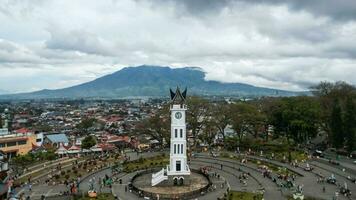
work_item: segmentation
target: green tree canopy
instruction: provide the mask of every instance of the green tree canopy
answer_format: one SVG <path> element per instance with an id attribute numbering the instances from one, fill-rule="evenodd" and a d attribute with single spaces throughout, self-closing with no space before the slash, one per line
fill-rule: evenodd
<path id="1" fill-rule="evenodd" d="M 346 102 L 344 120 L 344 132 L 346 141 L 347 149 L 350 152 L 356 149 L 355 136 L 356 138 L 356 112 L 355 99 L 350 97 L 346 100 Z"/>
<path id="2" fill-rule="evenodd" d="M 193 137 L 196 138 L 198 134 L 202 128 L 207 116 L 208 108 L 208 101 L 202 98 L 193 96 L 194 97 L 190 97 L 187 101 L 188 110 L 187 111 L 187 122 L 192 132 Z"/>
<path id="3" fill-rule="evenodd" d="M 95 137 L 91 135 L 88 136 L 83 139 L 83 140 L 81 145 L 82 149 L 89 149 L 95 145 L 96 145 L 97 142 Z"/>
<path id="4" fill-rule="evenodd" d="M 238 102 L 234 104 L 231 104 L 230 108 L 231 110 L 230 115 L 232 127 L 237 134 L 240 143 L 241 143 L 243 135 L 248 133 L 253 135 L 253 136 L 257 137 L 258 131 L 263 127 L 266 120 L 265 118 L 266 118 L 264 114 L 258 109 L 256 105 L 245 102 Z"/>
<path id="5" fill-rule="evenodd" d="M 211 106 L 211 110 L 210 113 L 212 120 L 211 118 L 211 123 L 213 123 L 216 127 L 218 131 L 218 133 L 222 135 L 223 137 L 223 139 L 225 139 L 225 135 L 224 130 L 231 122 L 231 110 L 230 105 L 224 102 L 220 102 L 216 104 Z"/>
<path id="6" fill-rule="evenodd" d="M 280 135 L 284 135 L 288 138 L 292 138 L 297 143 L 307 142 L 309 138 L 315 137 L 320 123 L 319 117 L 320 109 L 319 105 L 315 98 L 311 97 L 290 97 L 288 98 L 283 98 L 277 101 L 277 105 L 273 111 L 271 116 L 270 121 L 275 128 L 276 133 Z"/>
<path id="7" fill-rule="evenodd" d="M 163 144 L 163 140 L 165 140 L 169 145 L 170 141 L 170 129 L 169 124 L 170 126 L 169 115 L 169 109 L 167 105 L 166 105 L 161 109 L 159 110 L 150 117 L 141 123 L 137 125 L 137 131 L 143 134 L 146 134 L 159 141 L 162 146 Z"/>
<path id="8" fill-rule="evenodd" d="M 83 119 L 79 124 L 77 124 L 76 128 L 80 129 L 81 130 L 85 130 L 85 131 L 94 125 L 94 124 L 97 120 L 94 118 L 87 118 Z"/>

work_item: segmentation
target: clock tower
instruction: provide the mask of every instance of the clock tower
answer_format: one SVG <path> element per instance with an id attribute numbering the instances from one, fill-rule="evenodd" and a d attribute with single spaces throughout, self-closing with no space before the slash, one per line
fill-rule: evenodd
<path id="1" fill-rule="evenodd" d="M 169 184 L 177 185 L 181 185 L 189 183 L 190 170 L 188 165 L 187 158 L 187 149 L 186 126 L 186 113 L 187 107 L 185 104 L 187 89 L 185 89 L 182 93 L 177 86 L 176 93 L 170 90 L 171 98 L 171 104 L 170 108 L 171 114 L 171 128 L 170 151 L 170 162 L 166 169 L 163 169 L 155 174 L 152 175 L 152 186 L 154 186 L 167 179 Z"/>
<path id="2" fill-rule="evenodd" d="M 170 164 L 167 173 L 168 176 L 173 176 L 173 182 L 177 181 L 178 184 L 184 184 L 184 176 L 190 175 L 190 170 L 187 161 L 187 149 L 186 126 L 186 113 L 187 107 L 185 104 L 186 94 L 187 90 L 181 93 L 180 89 L 178 87 L 175 93 L 170 89 L 171 95 L 171 99 L 172 101 L 170 109 L 171 113 L 171 129 L 170 152 Z"/>

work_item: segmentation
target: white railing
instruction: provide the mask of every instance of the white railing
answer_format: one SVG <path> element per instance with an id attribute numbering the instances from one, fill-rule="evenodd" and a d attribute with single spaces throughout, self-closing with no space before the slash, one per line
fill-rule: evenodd
<path id="1" fill-rule="evenodd" d="M 165 176 L 165 172 L 164 168 L 161 168 L 163 169 L 158 172 L 154 174 L 152 174 L 152 176 L 151 185 L 154 186 L 162 182 L 163 181 L 168 179 L 168 176 Z"/>
<path id="2" fill-rule="evenodd" d="M 163 169 L 158 172 L 154 174 L 152 174 L 152 178 L 156 178 L 156 177 L 164 175 L 164 168 L 161 168 Z"/>
<path id="3" fill-rule="evenodd" d="M 186 171 L 190 172 L 190 170 L 189 165 L 186 165 Z"/>

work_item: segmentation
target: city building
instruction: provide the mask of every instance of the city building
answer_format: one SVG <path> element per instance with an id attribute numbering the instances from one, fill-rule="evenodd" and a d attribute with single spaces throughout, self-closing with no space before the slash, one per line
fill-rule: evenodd
<path id="1" fill-rule="evenodd" d="M 26 129 L 20 129 L 12 133 L 8 132 L 8 134 L 4 135 L 0 135 L 0 150 L 7 154 L 8 158 L 10 159 L 15 156 L 20 155 L 24 155 L 31 151 L 33 147 L 36 143 L 36 135 L 32 132 Z"/>
<path id="2" fill-rule="evenodd" d="M 66 135 L 62 133 L 57 133 L 59 134 L 49 134 L 44 136 L 43 144 L 46 148 L 47 147 L 59 148 L 60 144 L 64 144 L 62 145 L 67 146 L 69 145 L 69 141 Z"/>

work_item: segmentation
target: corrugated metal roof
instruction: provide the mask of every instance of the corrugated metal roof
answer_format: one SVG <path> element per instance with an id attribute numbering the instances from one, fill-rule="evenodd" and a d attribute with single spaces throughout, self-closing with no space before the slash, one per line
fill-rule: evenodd
<path id="1" fill-rule="evenodd" d="M 69 141 L 66 135 L 62 133 L 60 134 L 56 134 L 46 135 L 46 136 L 51 142 L 56 143 L 69 143 Z"/>

